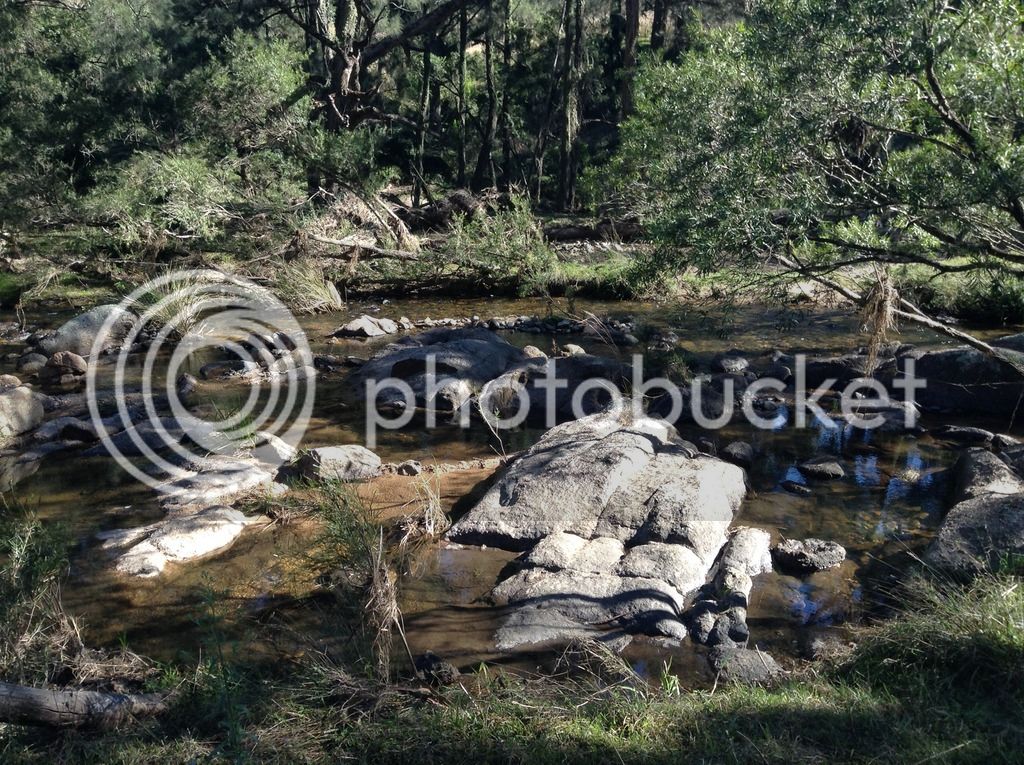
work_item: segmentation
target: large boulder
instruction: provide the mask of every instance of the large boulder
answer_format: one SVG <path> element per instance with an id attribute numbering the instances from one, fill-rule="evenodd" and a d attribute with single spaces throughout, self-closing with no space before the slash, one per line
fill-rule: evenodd
<path id="1" fill-rule="evenodd" d="M 993 415 L 1015 413 L 1024 390 L 1024 377 L 1010 365 L 973 348 L 964 346 L 906 354 L 897 361 L 900 371 L 904 371 L 913 358 L 915 377 L 928 383 L 926 387 L 916 391 L 916 400 L 923 409 L 949 413 Z M 1024 335 L 1014 335 L 995 342 L 1009 358 L 1015 358 L 1018 364 L 1024 364 Z"/>
<path id="2" fill-rule="evenodd" d="M 86 357 L 92 353 L 94 344 L 107 321 L 112 321 L 109 330 L 101 342 L 99 351 L 119 347 L 133 327 L 138 318 L 134 314 L 118 305 L 101 305 L 89 310 L 65 323 L 50 336 L 40 339 L 38 344 L 42 351 L 49 356 L 61 351 L 68 351 Z"/>
<path id="3" fill-rule="evenodd" d="M 990 452 L 979 448 L 966 451 L 954 467 L 954 505 L 943 520 L 938 533 L 928 550 L 926 559 L 932 567 L 955 577 L 967 578 L 986 571 L 995 571 L 1024 559 L 1024 483 L 1008 465 Z"/>
<path id="4" fill-rule="evenodd" d="M 480 399 L 489 411 L 496 411 L 503 417 L 512 417 L 518 412 L 520 391 L 524 390 L 529 405 L 527 422 L 545 423 L 549 415 L 549 390 L 553 391 L 552 405 L 554 421 L 560 422 L 605 411 L 613 401 L 613 391 L 623 391 L 630 374 L 629 366 L 613 359 L 585 354 L 551 358 L 532 358 L 524 364 L 518 365 L 488 384 Z M 556 381 L 556 385 L 551 389 L 539 383 L 546 378 Z M 586 384 L 586 388 L 577 395 L 577 391 Z"/>
<path id="5" fill-rule="evenodd" d="M 966 500 L 954 506 L 944 519 L 937 535 L 925 557 L 930 566 L 958 578 L 968 578 L 987 571 L 998 571 L 1007 566 L 1017 567 L 1024 558 L 1024 494 L 1009 495 L 989 494 Z"/>
<path id="6" fill-rule="evenodd" d="M 566 531 L 586 539 L 605 536 L 635 543 L 654 541 L 689 544 L 703 558 L 712 560 L 724 543 L 729 524 L 745 493 L 745 478 L 742 469 L 706 455 L 689 456 L 694 452 L 671 440 L 665 427 L 649 419 L 625 426 L 614 418 L 599 414 L 553 427 L 533 447 L 512 463 L 474 508 L 452 527 L 448 538 L 461 543 L 490 545 L 512 550 L 526 550 L 547 535 Z"/>
<path id="7" fill-rule="evenodd" d="M 32 430 L 40 424 L 44 415 L 44 408 L 41 398 L 27 387 L 22 386 L 4 391 L 0 394 L 0 440 L 10 438 Z"/>
<path id="8" fill-rule="evenodd" d="M 530 551 L 520 559 L 520 569 L 495 587 L 492 596 L 496 603 L 514 608 L 496 636 L 500 649 L 591 635 L 612 625 L 623 630 L 683 639 L 687 631 L 680 617 L 689 595 L 703 584 L 727 538 L 728 526 L 746 491 L 742 469 L 702 454 L 676 441 L 673 429 L 646 419 L 627 424 L 603 413 L 556 426 L 505 471 L 476 505 L 451 528 L 449 540 Z"/>

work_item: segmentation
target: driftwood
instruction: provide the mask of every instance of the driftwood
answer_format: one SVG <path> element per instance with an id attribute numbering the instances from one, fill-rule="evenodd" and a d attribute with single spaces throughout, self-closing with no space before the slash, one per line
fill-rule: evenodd
<path id="1" fill-rule="evenodd" d="M 605 219 L 594 225 L 572 224 L 556 224 L 545 226 L 542 230 L 546 240 L 553 242 L 596 241 L 623 242 L 635 241 L 646 237 L 646 232 L 644 228 L 637 220 L 624 220 L 616 221 Z"/>
<path id="2" fill-rule="evenodd" d="M 78 727 L 111 728 L 133 721 L 138 718 L 154 716 L 167 711 L 169 695 L 165 694 L 120 694 L 76 689 L 56 690 L 36 688 L 0 682 L 0 721 L 14 724 L 59 727 Z"/>

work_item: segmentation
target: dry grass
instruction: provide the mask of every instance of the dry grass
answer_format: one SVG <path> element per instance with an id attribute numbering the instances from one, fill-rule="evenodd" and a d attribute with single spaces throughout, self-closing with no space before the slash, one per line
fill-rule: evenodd
<path id="1" fill-rule="evenodd" d="M 284 304 L 297 313 L 306 313 L 310 314 L 340 310 L 346 306 L 333 282 L 328 278 L 325 268 L 318 260 L 311 258 L 299 258 L 279 266 L 274 276 L 274 291 Z"/>

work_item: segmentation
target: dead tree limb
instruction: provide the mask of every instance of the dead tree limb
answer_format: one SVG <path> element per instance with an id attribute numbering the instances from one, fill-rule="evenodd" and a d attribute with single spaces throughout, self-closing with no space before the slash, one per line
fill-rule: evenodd
<path id="1" fill-rule="evenodd" d="M 167 712 L 169 694 L 138 694 L 130 695 L 75 689 L 44 689 L 0 682 L 0 721 L 14 724 L 59 727 L 78 727 L 111 728 L 133 721 L 138 718 L 155 716 Z"/>
<path id="2" fill-rule="evenodd" d="M 357 238 L 335 239 L 312 234 L 308 234 L 307 238 L 313 241 L 342 248 L 348 251 L 355 250 L 359 251 L 361 259 L 386 258 L 409 261 L 415 261 L 419 259 L 419 255 L 412 252 L 382 248 L 367 244 Z M 333 257 L 329 254 L 322 254 L 323 257 Z"/>

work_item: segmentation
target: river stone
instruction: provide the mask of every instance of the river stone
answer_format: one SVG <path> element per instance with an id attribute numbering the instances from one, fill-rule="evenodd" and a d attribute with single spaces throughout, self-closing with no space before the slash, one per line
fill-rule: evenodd
<path id="1" fill-rule="evenodd" d="M 36 374 L 44 367 L 48 360 L 47 356 L 43 354 L 33 352 L 29 352 L 21 356 L 16 363 L 16 370 L 26 376 Z"/>
<path id="2" fill-rule="evenodd" d="M 422 464 L 416 460 L 406 460 L 398 465 L 395 472 L 400 475 L 411 476 L 421 475 L 423 468 Z"/>
<path id="3" fill-rule="evenodd" d="M 316 448 L 304 452 L 297 463 L 299 474 L 304 478 L 321 481 L 333 480 L 342 481 L 359 481 L 374 477 L 380 473 L 382 463 L 380 457 L 362 445 L 348 445 Z"/>
<path id="4" fill-rule="evenodd" d="M 12 390 L 22 386 L 22 381 L 16 376 L 9 374 L 0 374 L 0 393 Z"/>
<path id="5" fill-rule="evenodd" d="M 971 498 L 992 494 L 1010 495 L 1024 492 L 1024 483 L 1002 458 L 982 448 L 972 448 L 961 454 L 953 468 L 954 481 L 953 502 L 958 503 Z"/>
<path id="6" fill-rule="evenodd" d="M 926 555 L 926 562 L 934 568 L 955 577 L 969 578 L 987 571 L 996 573 L 1007 564 L 1018 565 L 1024 558 L 1024 494 L 989 494 L 968 499 L 954 506 L 945 517 L 937 535 Z"/>
<path id="7" fill-rule="evenodd" d="M 759 650 L 739 647 L 724 642 L 712 649 L 707 656 L 712 670 L 716 672 L 720 681 L 728 684 L 759 685 L 768 684 L 782 676 L 783 671 L 772 656 Z"/>
<path id="8" fill-rule="evenodd" d="M 496 408 L 502 417 L 510 417 L 518 411 L 520 391 L 524 390 L 529 405 L 527 421 L 535 423 L 546 423 L 551 408 L 555 422 L 562 422 L 606 410 L 613 401 L 613 392 L 620 392 L 626 387 L 629 376 L 629 367 L 618 360 L 593 355 L 575 355 L 546 359 L 535 359 L 515 366 L 487 385 L 485 405 L 492 410 Z M 548 378 L 558 382 L 554 389 L 553 406 L 549 407 L 548 401 L 549 391 L 539 383 Z M 584 385 L 589 386 L 577 397 L 577 391 Z M 592 381 L 601 381 L 600 386 Z"/>
<path id="9" fill-rule="evenodd" d="M 748 360 L 744 356 L 733 354 L 720 354 L 713 359 L 711 363 L 711 367 L 714 372 L 718 372 L 732 374 L 741 374 L 747 371 L 750 365 Z"/>
<path id="10" fill-rule="evenodd" d="M 803 540 L 785 540 L 772 548 L 772 558 L 779 570 L 785 573 L 800 576 L 832 568 L 840 565 L 846 557 L 846 550 L 836 542 L 810 538 Z"/>
<path id="11" fill-rule="evenodd" d="M 670 584 L 684 596 L 703 585 L 708 569 L 707 564 L 691 549 L 683 545 L 657 542 L 652 542 L 632 547 L 619 563 L 616 570 L 620 576 L 659 579 Z"/>
<path id="12" fill-rule="evenodd" d="M 249 524 L 259 521 L 258 517 L 251 518 L 229 507 L 212 506 L 191 514 L 177 515 L 140 528 L 103 532 L 97 535 L 105 549 L 123 549 L 115 563 L 115 569 L 120 573 L 131 576 L 152 577 L 161 574 L 169 562 L 183 562 L 208 555 L 229 547 Z"/>
<path id="13" fill-rule="evenodd" d="M 114 425 L 121 431 L 110 435 L 109 441 L 117 451 L 126 456 L 140 456 L 147 455 L 147 449 L 157 452 L 168 448 L 179 441 L 184 434 L 184 430 L 173 417 L 162 417 L 153 421 L 147 420 L 125 429 L 122 424 Z M 83 452 L 84 456 L 103 456 L 108 454 L 107 444 L 99 443 Z M 111 428 L 106 431 L 111 434 Z"/>
<path id="14" fill-rule="evenodd" d="M 390 319 L 373 317 L 368 315 L 362 315 L 334 331 L 333 337 L 370 338 L 399 333 L 399 325 Z"/>
<path id="15" fill-rule="evenodd" d="M 23 386 L 0 392 L 0 439 L 6 439 L 30 431 L 40 424 L 44 415 L 44 408 L 41 398 L 27 387 Z"/>
<path id="16" fill-rule="evenodd" d="M 134 314 L 119 305 L 102 305 L 93 308 L 65 323 L 54 333 L 48 337 L 40 339 L 38 344 L 44 353 L 52 355 L 60 351 L 69 351 L 84 357 L 92 354 L 94 344 L 105 324 L 109 319 L 111 323 L 108 333 L 99 341 L 98 351 L 119 347 L 131 330 L 137 320 Z"/>
<path id="17" fill-rule="evenodd" d="M 726 530 L 746 491 L 743 470 L 703 454 L 691 459 L 683 449 L 667 440 L 669 431 L 653 421 L 642 421 L 626 427 L 608 415 L 596 415 L 551 428 L 532 448 L 512 463 L 474 508 L 449 530 L 450 540 L 468 544 L 485 544 L 512 550 L 525 550 L 547 535 L 563 531 L 588 539 L 605 535 L 626 542 L 658 541 L 688 543 L 705 559 L 713 559 L 724 542 Z"/>
<path id="18" fill-rule="evenodd" d="M 828 456 L 823 456 L 806 461 L 800 464 L 798 468 L 801 474 L 810 479 L 819 480 L 831 480 L 844 478 L 846 474 L 841 462 L 837 458 Z"/>
<path id="19" fill-rule="evenodd" d="M 754 459 L 754 449 L 750 444 L 744 441 L 734 441 L 725 446 L 719 453 L 722 459 L 746 469 L 750 468 Z"/>
<path id="20" fill-rule="evenodd" d="M 804 484 L 791 480 L 783 480 L 780 485 L 782 488 L 791 493 L 801 496 L 809 496 L 813 494 L 813 490 Z"/>
<path id="21" fill-rule="evenodd" d="M 579 345 L 570 343 L 562 346 L 562 353 L 566 356 L 580 356 L 587 355 L 586 350 Z"/>

